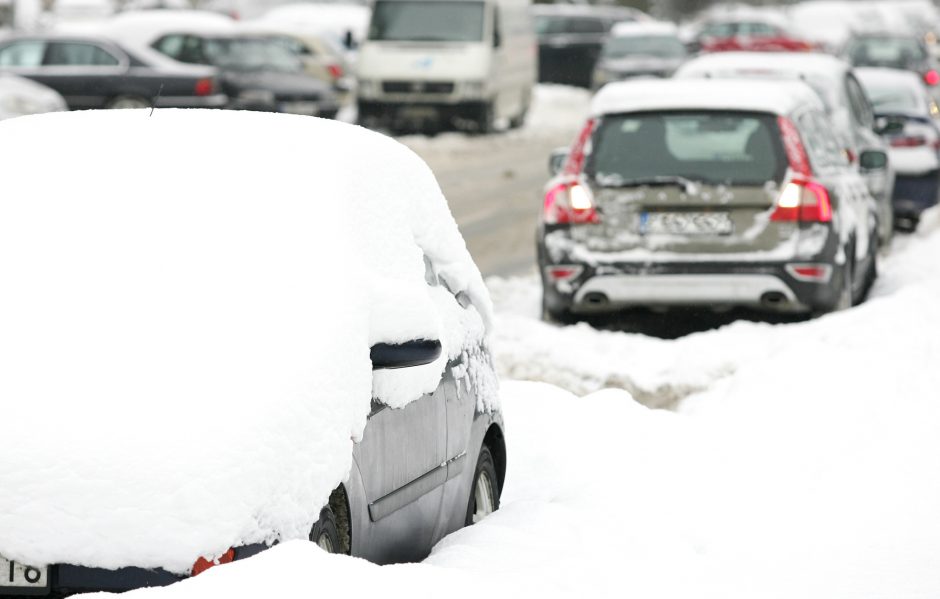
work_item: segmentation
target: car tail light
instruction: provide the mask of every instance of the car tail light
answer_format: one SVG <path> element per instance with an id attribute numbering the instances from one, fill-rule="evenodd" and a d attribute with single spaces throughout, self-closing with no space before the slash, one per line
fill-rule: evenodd
<path id="1" fill-rule="evenodd" d="M 546 194 L 543 209 L 543 219 L 546 224 L 596 224 L 601 221 L 595 208 L 591 191 L 586 185 L 576 181 L 570 181 L 561 183 L 551 188 Z"/>
<path id="2" fill-rule="evenodd" d="M 787 183 L 778 197 L 775 209 L 771 216 L 771 220 L 781 222 L 808 222 L 827 223 L 832 221 L 832 205 L 828 190 L 822 185 L 814 181 L 795 179 Z"/>
<path id="3" fill-rule="evenodd" d="M 326 68 L 331 77 L 335 80 L 340 79 L 343 75 L 343 70 L 341 66 L 337 64 L 329 64 Z"/>
<path id="4" fill-rule="evenodd" d="M 787 158 L 790 166 L 794 173 L 807 177 L 812 176 L 812 173 L 807 153 L 802 141 L 799 131 L 795 125 L 790 119 L 782 116 L 778 118 L 778 124 Z"/>
<path id="5" fill-rule="evenodd" d="M 215 81 L 211 78 L 204 78 L 197 81 L 195 85 L 195 94 L 198 96 L 205 96 L 212 95 L 215 91 Z"/>
<path id="6" fill-rule="evenodd" d="M 921 136 L 907 136 L 903 137 L 892 138 L 889 143 L 893 147 L 904 148 L 915 147 L 919 147 L 927 145 L 927 141 L 925 137 Z"/>
<path id="7" fill-rule="evenodd" d="M 786 267 L 787 272 L 796 279 L 806 282 L 829 282 L 832 272 L 832 266 L 827 264 L 788 264 Z"/>
<path id="8" fill-rule="evenodd" d="M 576 278 L 582 273 L 583 269 L 582 265 L 556 265 L 545 268 L 545 271 L 549 279 L 554 282 L 561 282 L 570 281 Z"/>
<path id="9" fill-rule="evenodd" d="M 235 557 L 235 553 L 234 548 L 230 548 L 218 558 L 210 561 L 204 557 L 198 558 L 194 564 L 191 571 L 191 576 L 195 576 L 215 566 L 232 562 Z"/>
<path id="10" fill-rule="evenodd" d="M 932 86 L 937 86 L 940 82 L 940 73 L 936 70 L 932 69 L 924 74 L 924 81 L 927 85 Z"/>

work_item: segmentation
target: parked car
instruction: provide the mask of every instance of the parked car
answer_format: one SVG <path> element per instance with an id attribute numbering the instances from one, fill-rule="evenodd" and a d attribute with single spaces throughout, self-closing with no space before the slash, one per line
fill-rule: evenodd
<path id="1" fill-rule="evenodd" d="M 782 51 L 797 52 L 812 51 L 814 46 L 794 33 L 785 23 L 764 20 L 726 18 L 713 20 L 703 25 L 690 49 L 696 52 L 722 52 L 731 51 L 776 52 Z"/>
<path id="2" fill-rule="evenodd" d="M 177 64 L 154 52 L 143 49 L 133 50 L 101 37 L 47 34 L 15 36 L 0 42 L 0 72 L 16 74 L 52 88 L 64 97 L 70 109 L 159 107 L 178 108 L 204 107 L 209 108 L 224 107 L 229 100 L 222 90 L 216 69 Z"/>
<path id="3" fill-rule="evenodd" d="M 68 107 L 63 97 L 53 89 L 25 78 L 6 73 L 0 75 L 0 120 L 26 115 L 68 110 Z"/>
<path id="4" fill-rule="evenodd" d="M 591 115 L 573 146 L 554 155 L 554 176 L 545 187 L 542 218 L 538 230 L 537 253 L 543 287 L 544 317 L 566 323 L 589 314 L 609 314 L 633 307 L 662 308 L 692 306 L 720 309 L 747 307 L 771 312 L 818 313 L 847 307 L 861 300 L 876 274 L 877 222 L 874 202 L 861 178 L 845 159 L 819 97 L 803 83 L 717 80 L 651 80 L 613 83 L 601 89 L 592 102 Z"/>
<path id="5" fill-rule="evenodd" d="M 498 508 L 507 462 L 497 385 L 485 338 L 492 317 L 489 297 L 430 169 L 412 152 L 391 138 L 352 125 L 290 115 L 191 110 L 158 112 L 151 118 L 129 111 L 84 111 L 0 122 L 5 193 L 0 200 L 0 250 L 17 258 L 0 265 L 6 288 L 0 303 L 0 354 L 6 357 L 0 392 L 3 413 L 20 423 L 39 413 L 48 437 L 25 429 L 3 433 L 17 451 L 0 467 L 0 511 L 5 517 L 0 543 L 0 596 L 49 596 L 165 585 L 263 550 L 274 542 L 307 539 L 328 551 L 384 563 L 421 560 L 444 535 L 484 518 Z M 175 193 L 143 182 L 171 180 Z M 332 222 L 319 231 L 326 208 Z"/>
<path id="6" fill-rule="evenodd" d="M 940 73 L 924 42 L 913 35 L 868 34 L 855 36 L 847 42 L 842 54 L 854 67 L 877 67 L 906 70 L 916 73 L 921 77 L 924 84 L 933 88 L 940 84 Z"/>
<path id="7" fill-rule="evenodd" d="M 872 102 L 876 118 L 890 146 L 889 153 L 890 160 L 897 174 L 893 195 L 895 223 L 898 228 L 905 230 L 915 229 L 924 210 L 936 204 L 940 190 L 940 109 L 937 104 L 928 94 L 920 77 L 908 71 L 874 68 L 858 68 L 856 74 Z"/>
<path id="8" fill-rule="evenodd" d="M 871 105 L 849 64 L 833 56 L 815 53 L 744 53 L 728 52 L 700 56 L 684 64 L 676 73 L 676 77 L 689 78 L 734 78 L 802 80 L 815 90 L 820 97 L 833 124 L 838 141 L 850 162 L 864 178 L 879 207 L 880 239 L 883 245 L 889 244 L 893 235 L 893 212 L 891 198 L 895 175 L 887 155 L 888 146 L 878 133 Z M 871 160 L 863 164 L 860 157 L 866 153 L 870 158 L 876 153 L 883 155 L 884 160 Z"/>
<path id="9" fill-rule="evenodd" d="M 331 86 L 340 97 L 344 98 L 354 86 L 354 76 L 341 48 L 325 34 L 317 35 L 296 33 L 256 23 L 246 25 L 246 31 L 271 38 L 299 58 L 307 74 Z"/>
<path id="10" fill-rule="evenodd" d="M 628 22 L 616 24 L 603 46 L 593 74 L 593 87 L 597 89 L 608 82 L 640 77 L 669 77 L 687 58 L 686 48 L 679 39 L 677 27 L 671 23 L 647 22 Z"/>
<path id="11" fill-rule="evenodd" d="M 650 20 L 648 16 L 636 9 L 581 5 L 541 4 L 532 6 L 531 11 L 538 40 L 538 81 L 544 83 L 556 83 L 590 88 L 592 84 L 591 76 L 605 39 L 615 23 Z"/>
<path id="12" fill-rule="evenodd" d="M 529 108 L 536 79 L 535 40 L 527 10 L 529 0 L 476 0 L 456 2 L 449 0 L 378 0 L 374 6 L 367 38 L 360 47 L 357 66 L 359 122 L 367 126 L 382 126 L 394 129 L 432 129 L 461 126 L 481 132 L 491 131 L 498 120 L 506 120 L 511 128 L 522 125 Z"/>

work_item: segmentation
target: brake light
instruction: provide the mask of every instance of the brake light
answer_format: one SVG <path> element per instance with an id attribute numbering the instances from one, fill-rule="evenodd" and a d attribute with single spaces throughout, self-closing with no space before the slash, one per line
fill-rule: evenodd
<path id="1" fill-rule="evenodd" d="M 556 282 L 569 281 L 578 277 L 583 270 L 583 267 L 579 265 L 558 265 L 554 266 L 546 267 L 546 273 L 551 280 Z"/>
<path id="2" fill-rule="evenodd" d="M 908 136 L 906 137 L 900 137 L 891 139 L 889 144 L 893 147 L 903 148 L 918 147 L 927 145 L 927 141 L 925 137 L 921 136 Z"/>
<path id="3" fill-rule="evenodd" d="M 595 128 L 596 122 L 593 118 L 588 120 L 583 127 L 569 153 L 567 162 L 564 169 L 564 173 L 570 175 L 579 175 L 582 171 L 587 151 L 587 147 Z"/>
<path id="4" fill-rule="evenodd" d="M 799 131 L 793 122 L 787 118 L 782 116 L 778 118 L 778 124 L 790 168 L 797 174 L 807 177 L 812 176 L 812 173 L 807 153 L 802 141 Z"/>
<path id="5" fill-rule="evenodd" d="M 341 66 L 337 64 L 330 64 L 327 66 L 327 70 L 330 76 L 335 80 L 340 79 L 343 75 L 343 70 Z"/>
<path id="6" fill-rule="evenodd" d="M 215 81 L 211 78 L 204 78 L 197 81 L 195 85 L 195 95 L 200 96 L 205 96 L 212 95 L 215 90 Z"/>
<path id="7" fill-rule="evenodd" d="M 595 208 L 591 192 L 585 185 L 576 182 L 563 182 L 551 188 L 546 194 L 543 207 L 543 219 L 546 224 L 597 224 L 601 221 Z"/>
<path id="8" fill-rule="evenodd" d="M 225 564 L 234 561 L 235 555 L 234 548 L 230 548 L 217 559 L 210 561 L 203 557 L 198 558 L 194 564 L 191 572 L 191 576 L 195 576 L 217 565 Z"/>
<path id="9" fill-rule="evenodd" d="M 827 223 L 832 221 L 832 205 L 828 190 L 822 185 L 814 181 L 804 180 L 793 180 L 787 183 L 778 197 L 776 207 L 771 217 L 771 221 L 784 222 L 808 222 Z"/>
<path id="10" fill-rule="evenodd" d="M 940 73 L 936 70 L 932 69 L 924 74 L 924 81 L 927 85 L 932 86 L 937 86 L 940 82 Z"/>
<path id="11" fill-rule="evenodd" d="M 827 264 L 788 264 L 785 268 L 789 274 L 798 280 L 806 282 L 828 282 L 831 277 L 832 271 L 832 266 Z"/>

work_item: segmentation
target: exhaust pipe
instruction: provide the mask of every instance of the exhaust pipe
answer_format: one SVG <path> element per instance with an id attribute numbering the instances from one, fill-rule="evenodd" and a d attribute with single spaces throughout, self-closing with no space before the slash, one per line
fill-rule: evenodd
<path id="1" fill-rule="evenodd" d="M 592 307 L 602 307 L 609 304 L 609 298 L 604 293 L 596 292 L 590 292 L 585 295 L 582 301 L 585 304 Z"/>
<path id="2" fill-rule="evenodd" d="M 760 299 L 762 305 L 773 308 L 784 306 L 789 303 L 788 299 L 783 293 L 776 291 L 771 291 L 763 294 Z"/>

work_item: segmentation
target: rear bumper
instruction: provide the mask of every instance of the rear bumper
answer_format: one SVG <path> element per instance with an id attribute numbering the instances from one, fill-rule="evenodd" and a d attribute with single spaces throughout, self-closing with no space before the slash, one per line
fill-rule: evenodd
<path id="1" fill-rule="evenodd" d="M 607 302 L 620 306 L 653 304 L 679 306 L 710 304 L 728 304 L 759 307 L 768 304 L 799 310 L 806 310 L 791 288 L 781 279 L 771 274 L 659 274 L 655 275 L 627 274 L 595 276 L 587 280 L 572 297 L 573 306 L 593 306 Z"/>

